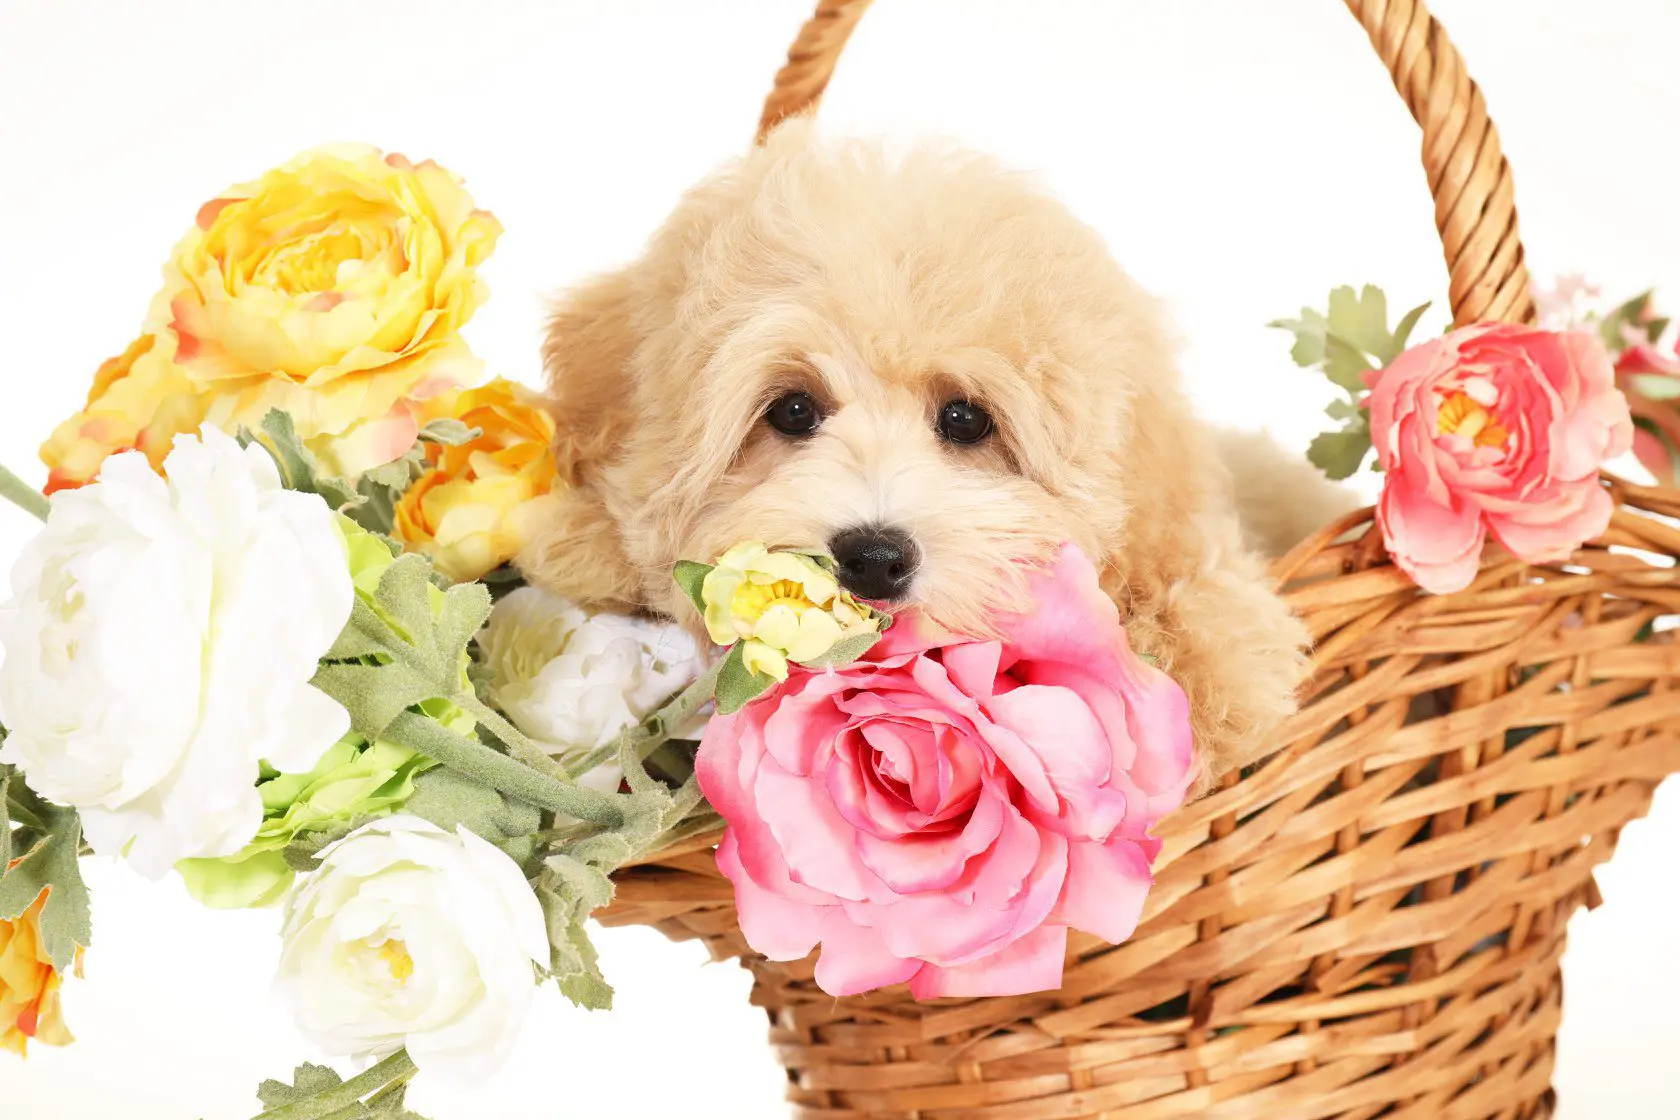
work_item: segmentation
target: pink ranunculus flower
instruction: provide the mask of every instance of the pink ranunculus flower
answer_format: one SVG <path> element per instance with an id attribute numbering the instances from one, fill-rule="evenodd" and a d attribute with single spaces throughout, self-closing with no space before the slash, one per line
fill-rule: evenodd
<path id="1" fill-rule="evenodd" d="M 729 825 L 718 852 L 719 867 L 734 885 L 741 928 L 753 949 L 777 961 L 801 959 L 822 944 L 815 980 L 836 997 L 908 981 L 914 997 L 1008 995 L 1060 987 L 1069 926 L 1117 943 L 1132 934 L 1152 882 L 1150 867 L 1159 845 L 1148 829 L 1182 801 L 1193 773 L 1188 703 L 1180 687 L 1131 652 L 1114 603 L 1101 593 L 1089 559 L 1069 545 L 1052 570 L 1032 576 L 1033 612 L 1003 621 L 1003 641 L 957 638 L 912 615 L 903 615 L 866 659 L 834 670 L 792 669 L 788 681 L 731 716 L 713 718 L 699 751 L 700 787 Z"/>
<path id="2" fill-rule="evenodd" d="M 1371 435 L 1386 479 L 1376 517 L 1394 561 L 1426 590 L 1440 594 L 1460 590 L 1473 582 L 1488 530 L 1515 556 L 1535 564 L 1560 560 L 1607 528 L 1613 504 L 1597 479 L 1600 465 L 1630 449 L 1633 430 L 1627 401 L 1615 385 L 1611 363 L 1599 338 L 1586 332 L 1555 333 L 1518 325 L 1481 323 L 1408 349 L 1386 369 L 1368 376 Z"/>

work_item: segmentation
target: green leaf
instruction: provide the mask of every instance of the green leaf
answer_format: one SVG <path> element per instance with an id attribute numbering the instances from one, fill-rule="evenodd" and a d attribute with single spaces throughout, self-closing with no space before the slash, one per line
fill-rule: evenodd
<path id="1" fill-rule="evenodd" d="M 468 644 L 488 616 L 491 604 L 488 590 L 479 584 L 461 584 L 439 593 L 433 589 L 431 564 L 420 555 L 410 554 L 396 559 L 381 577 L 372 606 L 357 598 L 350 620 L 313 680 L 315 685 L 345 706 L 357 731 L 374 740 L 403 712 L 426 699 L 454 697 L 463 691 L 462 662 Z M 434 613 L 434 601 L 441 595 L 441 608 Z"/>
<path id="2" fill-rule="evenodd" d="M 535 806 L 508 796 L 449 769 L 433 769 L 415 779 L 415 791 L 403 808 L 403 812 L 416 815 L 450 831 L 461 825 L 505 852 L 523 866 L 533 857 L 535 842 L 533 835 L 541 826 L 541 812 Z"/>
<path id="3" fill-rule="evenodd" d="M 364 494 L 369 486 L 385 488 L 401 493 L 406 491 L 409 486 L 419 475 L 423 469 L 423 464 L 418 455 L 412 452 L 395 460 L 369 469 L 361 475 Z"/>
<path id="4" fill-rule="evenodd" d="M 1648 400 L 1658 402 L 1680 399 L 1680 379 L 1656 374 L 1633 374 L 1628 377 L 1629 387 L 1636 393 Z"/>
<path id="5" fill-rule="evenodd" d="M 1346 479 L 1355 473 L 1371 448 L 1371 441 L 1368 431 L 1354 430 L 1323 433 L 1314 438 L 1308 449 L 1308 458 L 1324 472 L 1328 478 L 1335 480 Z"/>
<path id="6" fill-rule="evenodd" d="M 737 642 L 730 650 L 722 665 L 717 680 L 716 707 L 719 714 L 730 715 L 775 686 L 778 682 L 770 676 L 749 669 L 744 665 L 742 643 Z"/>
<path id="7" fill-rule="evenodd" d="M 263 1080 L 257 1091 L 258 1099 L 265 1109 L 272 1110 L 300 1101 L 343 1084 L 343 1079 L 336 1071 L 324 1066 L 306 1062 L 295 1068 L 292 1082 L 288 1083 L 273 1079 Z"/>
<path id="8" fill-rule="evenodd" d="M 5 870 L 10 865 L 13 851 L 13 823 L 10 809 L 11 787 L 16 772 L 10 765 L 0 764 L 0 878 L 3 878 Z M 0 734 L 0 743 L 4 742 L 4 736 Z"/>
<path id="9" fill-rule="evenodd" d="M 1384 292 L 1368 284 L 1357 293 L 1352 287 L 1339 287 L 1330 292 L 1327 315 L 1303 307 L 1300 319 L 1274 321 L 1270 326 L 1291 331 L 1297 337 L 1291 355 L 1300 366 L 1320 369 L 1330 380 L 1356 398 L 1366 391 L 1365 374 L 1375 369 L 1387 367 L 1401 352 L 1429 303 L 1410 310 L 1392 333 L 1387 326 L 1387 306 Z"/>
<path id="10" fill-rule="evenodd" d="M 1316 368 L 1324 359 L 1324 341 L 1328 325 L 1323 314 L 1303 306 L 1300 320 L 1276 320 L 1269 323 L 1269 327 L 1287 330 L 1295 335 L 1295 342 L 1291 350 L 1291 358 L 1302 368 Z"/>
<path id="11" fill-rule="evenodd" d="M 371 1098 L 364 1107 L 368 1109 L 370 1120 L 426 1120 L 422 1116 L 404 1107 L 407 1087 L 407 1083 L 402 1083 Z"/>
<path id="12" fill-rule="evenodd" d="M 1365 412 L 1357 404 L 1350 400 L 1334 399 L 1327 406 L 1325 410 L 1326 414 L 1333 419 L 1344 422 L 1351 421 L 1362 421 Z"/>
<path id="13" fill-rule="evenodd" d="M 92 927 L 86 883 L 82 882 L 81 863 L 76 860 L 82 845 L 82 822 L 75 810 L 43 805 L 42 814 L 47 831 L 13 867 L 0 871 L 0 919 L 14 919 L 30 906 L 46 887 L 52 888 L 40 913 L 40 939 L 54 968 L 62 972 L 76 960 L 76 947 L 92 941 Z"/>
<path id="14" fill-rule="evenodd" d="M 1325 374 L 1332 382 L 1356 396 L 1366 391 L 1365 374 L 1376 368 L 1361 350 L 1345 339 L 1333 333 L 1325 336 L 1325 360 L 1322 367 Z"/>
<path id="15" fill-rule="evenodd" d="M 362 527 L 376 533 L 388 535 L 393 531 L 396 508 L 413 483 L 424 473 L 427 465 L 424 450 L 417 445 L 396 460 L 371 468 L 363 473 L 357 483 L 357 491 L 362 500 L 358 507 L 346 512 Z"/>
<path id="16" fill-rule="evenodd" d="M 1402 319 L 1393 332 L 1391 342 L 1386 351 L 1378 355 L 1385 367 L 1393 362 L 1405 349 L 1410 336 L 1420 318 L 1432 304 L 1432 300 L 1426 302 L 1410 310 Z"/>
<path id="17" fill-rule="evenodd" d="M 483 429 L 472 427 L 455 418 L 440 418 L 429 422 L 419 432 L 419 440 L 446 446 L 458 446 L 480 437 Z"/>
<path id="18" fill-rule="evenodd" d="M 255 434 L 242 430 L 238 439 L 244 446 L 254 441 L 260 444 L 275 461 L 287 489 L 320 495 L 335 510 L 349 510 L 361 505 L 364 499 L 349 481 L 325 474 L 296 433 L 292 418 L 282 410 L 272 409 L 263 418 L 260 432 Z"/>
<path id="19" fill-rule="evenodd" d="M 539 893 L 549 896 L 551 908 L 559 906 L 567 918 L 582 918 L 611 902 L 614 894 L 614 887 L 606 871 L 566 853 L 550 856 L 546 861 Z M 551 912 L 551 923 L 556 916 Z"/>
<path id="20" fill-rule="evenodd" d="M 556 979 L 561 992 L 576 1005 L 591 1010 L 612 1010 L 614 990 L 600 971 L 597 953 L 583 925 L 574 923 L 568 930 L 569 954 L 577 960 L 579 966 Z"/>
<path id="21" fill-rule="evenodd" d="M 27 785 L 21 772 L 9 767 L 3 767 L 11 776 L 4 801 L 4 809 L 15 828 L 15 836 L 20 838 L 27 832 L 45 834 L 49 829 L 44 815 L 49 806 L 38 797 Z M 11 860 L 0 861 L 0 875 Z M 0 726 L 0 744 L 5 740 L 5 729 Z"/>
<path id="22" fill-rule="evenodd" d="M 1327 335 L 1338 337 L 1364 354 L 1380 355 L 1393 339 L 1387 327 L 1386 297 L 1380 288 L 1367 284 L 1357 295 L 1352 287 L 1345 286 L 1334 289 L 1329 295 Z"/>
<path id="23" fill-rule="evenodd" d="M 311 1063 L 301 1064 L 294 1073 L 292 1085 L 272 1078 L 259 1085 L 258 1097 L 265 1110 L 256 1120 L 425 1120 L 417 1114 L 402 1108 L 406 1082 L 415 1073 L 415 1066 L 406 1051 L 400 1050 L 347 1081 L 329 1068 Z"/>
<path id="24" fill-rule="evenodd" d="M 680 588 L 703 615 L 706 608 L 703 596 L 703 586 L 706 576 L 713 570 L 713 566 L 681 559 L 674 567 L 673 578 Z"/>
<path id="25" fill-rule="evenodd" d="M 90 900 L 77 861 L 82 836 L 79 817 L 73 809 L 42 806 L 47 831 L 15 865 L 0 872 L 0 919 L 15 919 L 35 901 L 43 889 L 50 888 L 40 919 L 43 946 L 56 969 L 67 970 L 73 962 L 76 947 L 91 944 Z"/>
<path id="26" fill-rule="evenodd" d="M 881 634 L 877 632 L 850 636 L 839 641 L 824 654 L 816 658 L 800 663 L 810 668 L 827 668 L 844 666 L 853 663 L 862 657 L 881 640 Z"/>
<path id="27" fill-rule="evenodd" d="M 598 956 L 583 924 L 591 912 L 610 903 L 614 889 L 607 870 L 567 852 L 549 857 L 536 889 L 544 913 L 551 950 L 549 972 L 568 999 L 585 1008 L 606 1010 L 611 1008 L 613 990 L 599 971 Z"/>

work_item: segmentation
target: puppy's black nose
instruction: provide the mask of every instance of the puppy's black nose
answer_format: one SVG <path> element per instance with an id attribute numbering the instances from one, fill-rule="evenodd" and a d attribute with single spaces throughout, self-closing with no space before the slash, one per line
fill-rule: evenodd
<path id="1" fill-rule="evenodd" d="M 907 534 L 895 529 L 875 527 L 861 527 L 844 531 L 831 538 L 830 549 L 838 565 L 838 578 L 842 586 L 860 598 L 879 601 L 896 601 L 907 595 L 918 557 L 916 546 Z"/>

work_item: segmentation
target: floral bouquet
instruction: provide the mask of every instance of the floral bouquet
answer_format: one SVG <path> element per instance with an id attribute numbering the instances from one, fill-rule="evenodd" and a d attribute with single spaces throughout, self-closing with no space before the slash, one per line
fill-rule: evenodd
<path id="1" fill-rule="evenodd" d="M 516 560 L 557 502 L 552 422 L 535 394 L 508 380 L 485 381 L 459 331 L 486 296 L 476 273 L 501 231 L 443 168 L 357 147 L 313 151 L 207 203 L 175 251 L 138 339 L 98 371 L 86 404 L 44 446 L 50 498 L 0 470 L 0 491 L 45 523 L 17 560 L 0 636 L 0 1045 L 66 1044 L 61 987 L 92 942 L 81 855 L 117 856 L 151 879 L 176 873 L 206 906 L 282 908 L 276 991 L 320 1050 L 366 1063 L 350 1080 L 316 1064 L 260 1088 L 264 1120 L 404 1115 L 403 1090 L 415 1072 L 471 1084 L 503 1060 L 541 981 L 588 1008 L 611 1004 L 585 920 L 613 897 L 612 872 L 676 840 L 727 825 L 718 853 L 752 947 L 781 960 L 820 950 L 817 981 L 836 996 L 907 982 L 917 997 L 1006 995 L 1059 987 L 1069 927 L 1119 942 L 1132 933 L 1151 882 L 1155 823 L 1182 800 L 1193 774 L 1186 696 L 1132 648 L 1087 559 L 1072 548 L 1029 578 L 1034 606 L 982 640 L 946 632 L 911 611 L 893 619 L 840 589 L 829 558 L 744 544 L 672 572 L 696 610 L 680 621 L 597 613 L 523 583 Z"/>

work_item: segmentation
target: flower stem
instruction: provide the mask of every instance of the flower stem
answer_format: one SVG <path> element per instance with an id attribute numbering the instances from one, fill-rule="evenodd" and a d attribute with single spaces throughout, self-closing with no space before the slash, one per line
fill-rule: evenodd
<path id="1" fill-rule="evenodd" d="M 482 702 L 475 694 L 464 693 L 452 698 L 454 702 L 467 711 L 500 742 L 507 747 L 513 757 L 527 766 L 556 778 L 571 776 L 539 747 L 494 709 Z"/>
<path id="2" fill-rule="evenodd" d="M 640 756 L 645 759 L 656 748 L 671 738 L 672 731 L 687 724 L 700 709 L 715 697 L 717 681 L 722 665 L 721 659 L 665 705 L 652 714 L 632 735 Z M 571 777 L 576 778 L 617 757 L 620 749 L 617 743 L 591 751 L 568 763 L 565 768 Z"/>
<path id="3" fill-rule="evenodd" d="M 674 729 L 686 725 L 704 705 L 715 697 L 718 678 L 723 666 L 721 657 L 703 674 L 668 703 L 653 714 L 648 722 L 657 730 L 647 738 L 670 739 Z"/>
<path id="4" fill-rule="evenodd" d="M 0 464 L 0 496 L 42 521 L 46 520 L 50 507 L 47 497 L 6 468 Z"/>
<path id="5" fill-rule="evenodd" d="M 624 818 L 619 796 L 578 787 L 526 765 L 475 740 L 464 737 L 420 714 L 404 711 L 390 724 L 383 736 L 501 792 L 538 807 L 614 829 L 622 825 Z"/>
<path id="6" fill-rule="evenodd" d="M 416 1068 L 406 1050 L 399 1050 L 363 1073 L 332 1088 L 258 1115 L 254 1120 L 330 1120 L 335 1117 L 355 1114 L 353 1109 L 369 1094 L 382 1089 L 396 1081 L 411 1076 Z"/>

